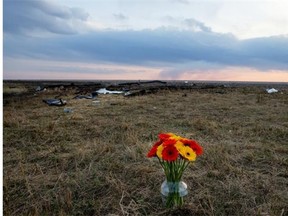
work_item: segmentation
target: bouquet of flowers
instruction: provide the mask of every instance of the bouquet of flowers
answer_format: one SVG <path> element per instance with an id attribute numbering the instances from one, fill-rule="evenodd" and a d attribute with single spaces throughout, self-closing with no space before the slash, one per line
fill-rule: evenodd
<path id="1" fill-rule="evenodd" d="M 167 196 L 165 203 L 166 207 L 171 207 L 175 206 L 177 207 L 183 205 L 183 196 L 187 194 L 187 191 L 181 192 L 180 186 L 185 186 L 187 190 L 187 185 L 181 181 L 182 176 L 184 171 L 188 166 L 190 162 L 195 161 L 197 156 L 202 155 L 203 151 L 202 147 L 194 140 L 187 139 L 176 135 L 172 133 L 167 133 L 165 134 L 159 134 L 159 140 L 154 144 L 149 152 L 148 151 L 147 157 L 157 157 L 165 173 L 166 177 L 166 181 L 162 184 L 161 188 L 166 187 L 168 191 L 167 193 L 161 191 L 163 196 Z"/>

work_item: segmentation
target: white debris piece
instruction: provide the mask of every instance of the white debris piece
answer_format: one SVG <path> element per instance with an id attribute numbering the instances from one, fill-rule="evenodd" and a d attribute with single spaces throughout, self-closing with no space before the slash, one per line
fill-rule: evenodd
<path id="1" fill-rule="evenodd" d="M 128 96 L 132 94 L 129 90 L 128 92 L 126 92 L 125 91 L 124 96 Z"/>
<path id="2" fill-rule="evenodd" d="M 102 88 L 96 91 L 98 94 L 121 94 L 124 92 L 122 91 L 110 91 L 105 88 Z"/>
<path id="3" fill-rule="evenodd" d="M 273 88 L 270 89 L 266 89 L 267 93 L 271 94 L 272 93 L 277 93 L 279 91 Z"/>
<path id="4" fill-rule="evenodd" d="M 35 90 L 37 91 L 35 92 L 46 91 L 46 88 L 40 87 L 42 86 L 38 86 Z"/>
<path id="5" fill-rule="evenodd" d="M 64 108 L 64 112 L 67 113 L 72 113 L 73 112 L 72 108 Z"/>

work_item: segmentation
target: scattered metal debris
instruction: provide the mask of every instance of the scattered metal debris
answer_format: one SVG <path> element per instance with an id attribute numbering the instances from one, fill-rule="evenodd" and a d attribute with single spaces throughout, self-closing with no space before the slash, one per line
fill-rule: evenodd
<path id="1" fill-rule="evenodd" d="M 96 91 L 98 94 L 122 94 L 125 92 L 121 91 L 110 91 L 105 88 L 102 88 Z"/>
<path id="2" fill-rule="evenodd" d="M 272 93 L 277 93 L 279 91 L 274 88 L 270 88 L 272 89 L 266 89 L 267 93 L 271 94 Z"/>
<path id="3" fill-rule="evenodd" d="M 45 99 L 42 101 L 46 103 L 50 106 L 62 106 L 66 105 L 66 101 L 61 99 Z"/>
<path id="4" fill-rule="evenodd" d="M 140 89 L 142 90 L 132 90 L 124 93 L 125 98 L 126 97 L 137 96 L 147 94 L 149 94 L 153 92 L 150 90 Z"/>
<path id="5" fill-rule="evenodd" d="M 91 95 L 78 95 L 73 98 L 74 99 L 95 99 L 97 97 L 98 93 L 96 92 L 92 92 Z"/>
<path id="6" fill-rule="evenodd" d="M 36 91 L 37 92 L 46 91 L 47 89 L 43 87 L 39 86 L 35 89 Z"/>
<path id="7" fill-rule="evenodd" d="M 126 86 L 137 85 L 141 85 L 145 84 L 143 85 L 152 84 L 162 84 L 166 85 L 167 83 L 168 82 L 158 80 L 146 81 L 140 81 L 140 80 L 137 82 L 130 82 L 120 83 L 117 85 L 122 86 Z"/>
<path id="8" fill-rule="evenodd" d="M 64 108 L 64 112 L 67 113 L 72 113 L 73 112 L 72 108 Z"/>

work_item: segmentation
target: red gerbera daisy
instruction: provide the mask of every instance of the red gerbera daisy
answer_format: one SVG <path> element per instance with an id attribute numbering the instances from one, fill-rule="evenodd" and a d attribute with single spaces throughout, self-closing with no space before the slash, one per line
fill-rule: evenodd
<path id="1" fill-rule="evenodd" d="M 186 146 L 188 146 L 193 149 L 193 152 L 194 150 L 197 156 L 198 156 L 202 154 L 203 152 L 203 148 L 194 140 L 192 140 L 184 139 L 180 141 Z"/>
<path id="2" fill-rule="evenodd" d="M 161 141 L 163 141 L 171 137 L 172 135 L 172 133 L 168 133 L 164 134 L 159 134 L 158 136 Z"/>
<path id="3" fill-rule="evenodd" d="M 175 161 L 178 157 L 179 154 L 175 146 L 171 145 L 166 146 L 163 150 L 162 155 L 163 160 L 170 161 Z"/>
<path id="4" fill-rule="evenodd" d="M 155 143 L 149 152 L 148 151 L 147 157 L 155 157 L 156 155 L 157 149 L 160 144 L 161 146 L 162 141 L 159 141 Z"/>
<path id="5" fill-rule="evenodd" d="M 172 138 L 169 138 L 164 141 L 163 142 L 163 143 L 164 146 L 175 145 L 176 143 L 178 141 Z"/>

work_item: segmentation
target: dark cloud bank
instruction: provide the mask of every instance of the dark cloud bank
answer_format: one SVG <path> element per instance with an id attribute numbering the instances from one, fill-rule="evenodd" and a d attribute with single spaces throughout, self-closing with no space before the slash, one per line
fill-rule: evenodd
<path id="1" fill-rule="evenodd" d="M 4 36 L 4 56 L 19 57 L 27 57 L 54 60 L 65 60 L 94 62 L 103 61 L 130 64 L 139 64 L 143 65 L 148 64 L 162 65 L 174 63 L 183 63 L 193 61 L 201 61 L 229 66 L 242 66 L 255 68 L 263 70 L 277 69 L 282 70 L 288 70 L 288 37 L 278 37 L 260 38 L 240 41 L 230 35 L 213 33 L 201 32 L 159 30 L 151 30 L 136 31 L 102 31 L 85 34 L 69 36 L 63 36 L 44 38 L 24 37 L 20 35 L 15 36 L 7 35 Z"/>
<path id="2" fill-rule="evenodd" d="M 12 57 L 70 61 L 94 62 L 105 62 L 153 66 L 163 66 L 171 64 L 184 64 L 191 63 L 193 68 L 193 62 L 203 62 L 209 64 L 215 64 L 225 66 L 233 66 L 248 67 L 263 70 L 288 70 L 288 36 L 277 36 L 244 40 L 239 40 L 231 34 L 223 34 L 214 32 L 203 23 L 193 19 L 186 19 L 188 25 L 198 26 L 199 31 L 184 31 L 166 28 L 161 28 L 153 30 L 148 29 L 139 31 L 127 30 L 123 31 L 111 30 L 92 31 L 82 34 L 77 31 L 77 26 L 74 21 L 85 24 L 88 14 L 79 8 L 57 7 L 44 1 L 17 1 L 18 3 L 14 5 L 15 1 L 8 1 L 4 0 L 4 57 Z M 36 29 L 43 32 L 48 32 L 53 34 L 53 36 L 41 37 L 36 37 L 28 33 Z"/>
<path id="3" fill-rule="evenodd" d="M 83 24 L 87 19 L 89 15 L 83 10 L 79 8 L 72 8 L 64 6 L 61 6 L 50 1 L 32 0 L 3 0 L 3 22 L 4 32 L 8 33 L 17 34 L 29 34 L 34 31 L 43 32 L 48 32 L 58 34 L 77 34 L 77 28 L 81 23 Z"/>

